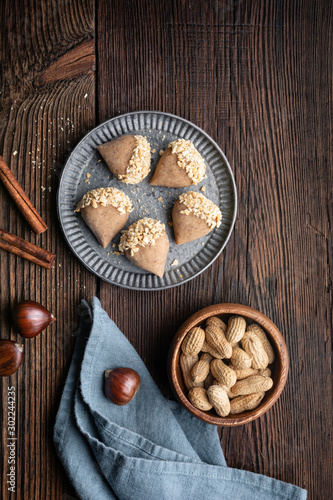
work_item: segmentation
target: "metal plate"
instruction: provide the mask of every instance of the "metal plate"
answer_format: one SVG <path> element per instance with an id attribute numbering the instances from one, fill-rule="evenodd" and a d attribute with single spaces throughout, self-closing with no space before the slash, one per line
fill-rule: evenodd
<path id="1" fill-rule="evenodd" d="M 231 169 L 225 156 L 216 143 L 202 130 L 188 121 L 173 115 L 160 112 L 141 111 L 122 115 L 104 122 L 85 136 L 76 147 L 68 158 L 61 176 L 57 200 L 58 216 L 67 242 L 73 252 L 90 271 L 109 283 L 123 287 L 138 290 L 159 290 L 179 285 L 195 277 L 207 268 L 220 254 L 229 238 L 235 222 L 237 200 L 235 183 Z M 170 248 L 163 279 L 134 266 L 124 256 L 116 254 L 120 235 L 105 249 L 101 247 L 78 213 L 74 212 L 76 205 L 85 193 L 93 189 L 112 186 L 124 191 L 132 201 L 135 209 L 131 212 L 126 228 L 141 217 L 151 217 L 159 220 L 165 224 L 170 243 Z M 173 205 L 181 193 L 190 190 L 199 191 L 205 185 L 205 195 L 221 208 L 222 222 L 221 226 L 199 240 L 178 246 L 175 242 L 172 228 L 169 224 Z M 192 141 L 206 163 L 206 177 L 199 185 L 179 189 L 151 186 L 149 183 L 160 156 L 159 152 L 167 147 L 169 143 L 178 138 L 184 138 Z M 147 178 L 137 185 L 130 185 L 122 183 L 112 175 L 97 151 L 96 146 L 125 134 L 137 134 L 146 136 L 152 150 L 152 168 Z M 175 259 L 179 263 L 173 266 Z"/>

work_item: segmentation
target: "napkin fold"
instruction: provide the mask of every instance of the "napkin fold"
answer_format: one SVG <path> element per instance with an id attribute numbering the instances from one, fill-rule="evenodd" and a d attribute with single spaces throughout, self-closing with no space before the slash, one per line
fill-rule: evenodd
<path id="1" fill-rule="evenodd" d="M 232 500 L 306 500 L 306 490 L 257 474 L 227 467 L 215 426 L 202 422 L 194 417 L 176 402 L 165 399 L 154 382 L 139 355 L 102 308 L 98 299 L 93 297 L 92 310 L 84 300 L 81 305 L 80 330 L 56 420 L 54 432 L 54 440 L 58 454 L 79 497 L 83 500 Z M 132 401 L 124 407 L 115 406 L 105 397 L 103 387 L 104 371 L 122 366 L 131 367 L 139 373 L 141 380 L 140 389 Z"/>

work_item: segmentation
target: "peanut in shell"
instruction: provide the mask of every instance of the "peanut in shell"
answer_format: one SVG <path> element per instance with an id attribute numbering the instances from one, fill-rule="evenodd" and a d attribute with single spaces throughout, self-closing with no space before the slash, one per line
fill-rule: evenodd
<path id="1" fill-rule="evenodd" d="M 181 347 L 184 354 L 190 356 L 198 354 L 201 350 L 203 344 L 205 340 L 205 331 L 199 327 L 194 327 L 188 332 L 183 341 Z"/>
<path id="2" fill-rule="evenodd" d="M 261 342 L 268 357 L 269 364 L 273 363 L 275 359 L 275 353 L 273 348 L 269 340 L 268 339 L 266 334 L 262 327 L 261 327 L 257 324 L 251 324 L 247 329 L 248 332 L 251 332 L 257 335 L 257 336 Z"/>
<path id="3" fill-rule="evenodd" d="M 236 382 L 236 384 L 232 387 L 232 391 L 236 396 L 252 394 L 253 393 L 259 393 L 268 391 L 273 385 L 273 380 L 269 377 L 258 375 L 254 375 L 242 380 Z"/>
<path id="4" fill-rule="evenodd" d="M 250 376 L 259 374 L 259 370 L 257 369 L 252 368 L 242 369 L 238 369 L 232 365 L 231 368 L 234 369 L 234 370 L 236 374 L 237 380 L 242 380 L 249 377 Z"/>
<path id="5" fill-rule="evenodd" d="M 237 346 L 233 348 L 231 359 L 232 365 L 239 369 L 246 369 L 251 367 L 252 359 L 252 357 L 242 349 Z"/>
<path id="6" fill-rule="evenodd" d="M 194 382 L 191 376 L 191 371 L 194 365 L 198 362 L 199 358 L 198 355 L 191 356 L 187 356 L 183 353 L 181 353 L 180 356 L 180 365 L 183 377 L 184 384 L 187 390 L 189 390 L 193 388 L 198 386 L 203 387 L 203 382 Z"/>
<path id="7" fill-rule="evenodd" d="M 257 408 L 261 402 L 265 394 L 264 392 L 260 393 L 254 393 L 247 395 L 238 396 L 233 399 L 230 403 L 230 414 L 236 414 L 241 413 L 244 411 L 251 410 Z"/>
<path id="8" fill-rule="evenodd" d="M 212 316 L 206 320 L 206 327 L 211 326 L 215 326 L 219 328 L 225 333 L 226 333 L 227 329 L 227 325 L 219 318 L 215 316 Z"/>
<path id="9" fill-rule="evenodd" d="M 257 369 L 265 369 L 268 365 L 268 357 L 266 352 L 262 344 L 257 335 L 252 332 L 246 332 L 241 341 L 242 346 L 245 351 L 252 357 L 252 362 L 251 367 Z"/>
<path id="10" fill-rule="evenodd" d="M 240 341 L 245 333 L 246 329 L 246 323 L 245 319 L 241 316 L 233 316 L 229 319 L 228 324 L 228 326 L 226 334 L 226 338 L 230 343 L 234 343 L 234 344 Z"/>
<path id="11" fill-rule="evenodd" d="M 225 385 L 230 388 L 237 382 L 237 377 L 235 371 L 231 368 L 226 365 L 223 361 L 218 359 L 214 359 L 210 364 L 210 368 L 213 375 L 221 384 Z"/>
<path id="12" fill-rule="evenodd" d="M 193 381 L 196 382 L 204 382 L 204 381 L 207 377 L 210 371 L 210 363 L 213 358 L 209 353 L 203 353 L 200 358 L 200 359 L 193 367 L 191 371 L 191 376 Z"/>
<path id="13" fill-rule="evenodd" d="M 207 396 L 207 392 L 204 388 L 200 387 L 195 387 L 190 390 L 188 394 L 188 398 L 192 404 L 194 406 L 198 409 L 204 411 L 209 411 L 213 406 L 209 400 Z"/>
<path id="14" fill-rule="evenodd" d="M 209 400 L 214 407 L 215 411 L 219 416 L 223 417 L 227 416 L 230 412 L 230 402 L 227 394 L 225 390 L 221 386 L 217 385 L 212 385 L 207 391 L 207 395 Z"/>
<path id="15" fill-rule="evenodd" d="M 214 326 L 208 326 L 205 330 L 205 334 L 207 343 L 224 358 L 230 358 L 232 354 L 232 347 L 226 339 L 225 335 L 221 329 Z"/>
<path id="16" fill-rule="evenodd" d="M 219 359 L 223 359 L 223 356 L 212 347 L 205 341 L 202 347 L 202 352 L 211 354 L 213 357 L 214 358 Z"/>

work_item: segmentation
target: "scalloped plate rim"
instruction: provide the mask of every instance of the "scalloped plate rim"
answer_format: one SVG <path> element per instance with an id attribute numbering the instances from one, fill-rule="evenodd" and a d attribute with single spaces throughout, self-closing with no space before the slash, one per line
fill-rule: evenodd
<path id="1" fill-rule="evenodd" d="M 237 189 L 233 173 L 229 163 L 223 151 L 213 139 L 202 129 L 188 120 L 179 116 L 169 113 L 161 111 L 139 110 L 140 111 L 127 112 L 114 117 L 110 118 L 99 124 L 82 137 L 72 150 L 66 159 L 65 163 L 60 175 L 58 188 L 56 197 L 57 213 L 62 232 L 68 246 L 77 259 L 93 274 L 109 284 L 123 288 L 138 291 L 158 291 L 179 286 L 197 277 L 213 264 L 213 263 L 219 256 L 225 247 L 231 236 L 235 224 L 237 213 Z M 60 208 L 59 198 L 65 175 L 66 166 L 68 165 L 72 157 L 84 141 L 96 131 L 111 122 L 131 116 L 136 115 L 141 115 L 154 114 L 172 118 L 180 121 L 192 127 L 205 137 L 214 147 L 222 158 L 228 171 L 232 185 L 233 190 L 234 204 L 231 223 L 226 237 L 221 247 L 214 257 L 200 270 L 187 278 L 177 283 L 155 287 L 143 287 L 131 286 L 121 283 L 116 282 L 105 277 L 95 271 L 78 253 L 69 240 L 65 230 Z"/>

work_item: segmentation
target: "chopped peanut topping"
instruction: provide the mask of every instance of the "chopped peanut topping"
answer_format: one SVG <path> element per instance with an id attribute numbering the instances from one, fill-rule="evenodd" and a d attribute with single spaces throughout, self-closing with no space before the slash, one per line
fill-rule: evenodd
<path id="1" fill-rule="evenodd" d="M 151 157 L 150 150 L 150 146 L 146 138 L 137 134 L 135 137 L 136 141 L 136 146 L 134 150 L 128 165 L 126 172 L 126 174 L 117 176 L 122 182 L 130 184 L 136 184 L 142 181 L 148 174 L 150 170 L 150 163 Z"/>
<path id="2" fill-rule="evenodd" d="M 119 245 L 119 251 L 123 254 L 126 250 L 130 250 L 130 255 L 134 256 L 135 252 L 139 252 L 139 246 L 144 247 L 149 245 L 153 246 L 158 238 L 164 234 L 165 230 L 165 225 L 157 220 L 149 218 L 143 218 L 131 225 L 128 229 L 123 231 Z"/>
<path id="3" fill-rule="evenodd" d="M 188 175 L 192 181 L 192 184 L 196 185 L 202 180 L 205 174 L 206 167 L 203 159 L 199 153 L 196 149 L 191 141 L 183 139 L 179 139 L 171 143 L 167 146 L 172 148 L 171 150 L 172 154 L 177 154 L 177 162 L 179 167 L 185 169 Z"/>
<path id="4" fill-rule="evenodd" d="M 117 209 L 121 214 L 125 214 L 127 212 L 131 212 L 133 209 L 131 201 L 127 195 L 124 192 L 112 187 L 105 188 L 101 188 L 93 190 L 85 194 L 82 199 L 78 204 L 76 208 L 75 212 L 80 212 L 84 208 L 90 205 L 94 208 L 98 208 L 98 205 L 106 206 L 111 205 Z"/>
<path id="5" fill-rule="evenodd" d="M 179 201 L 186 206 L 186 209 L 181 211 L 180 213 L 187 215 L 191 213 L 200 218 L 206 221 L 206 222 L 210 228 L 219 227 L 221 223 L 222 214 L 220 210 L 212 201 L 207 198 L 202 194 L 197 192 L 190 191 L 179 196 Z"/>

